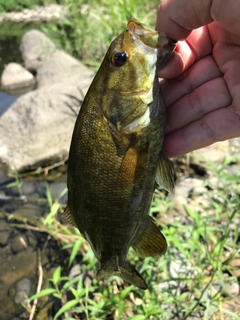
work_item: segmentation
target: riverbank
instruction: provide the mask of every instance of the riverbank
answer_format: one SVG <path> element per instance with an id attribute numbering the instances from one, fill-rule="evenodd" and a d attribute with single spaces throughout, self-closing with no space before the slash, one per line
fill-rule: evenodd
<path id="1" fill-rule="evenodd" d="M 63 19 L 66 15 L 66 9 L 64 6 L 56 4 L 51 4 L 47 6 L 36 6 L 35 8 L 31 9 L 25 9 L 19 12 L 0 13 L 0 24 L 6 22 L 24 22 L 39 21 L 43 21 L 45 22 L 53 20 L 59 20 Z"/>

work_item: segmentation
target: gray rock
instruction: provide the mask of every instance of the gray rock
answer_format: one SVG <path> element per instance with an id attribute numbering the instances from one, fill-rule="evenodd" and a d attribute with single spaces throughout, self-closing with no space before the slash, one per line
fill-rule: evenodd
<path id="1" fill-rule="evenodd" d="M 25 9 L 21 11 L 6 12 L 2 13 L 0 11 L 0 23 L 6 21 L 19 22 L 40 21 L 47 21 L 54 20 L 59 19 L 57 20 L 64 19 L 66 16 L 67 12 L 65 6 L 60 5 L 56 4 L 46 4 L 48 5 L 40 6 L 38 5 L 31 9 Z"/>
<path id="2" fill-rule="evenodd" d="M 55 84 L 51 86 L 47 86 L 19 97 L 17 101 L 4 113 L 0 119 L 0 165 L 2 165 L 2 169 L 8 176 L 13 176 L 16 171 L 22 171 L 35 169 L 35 168 L 66 160 L 68 156 L 69 149 L 74 123 L 85 93 L 92 80 L 92 72 L 84 74 L 83 78 L 79 75 L 66 80 L 65 82 Z"/>
<path id="3" fill-rule="evenodd" d="M 67 189 L 67 186 L 66 182 L 58 182 L 60 183 L 54 182 L 56 183 L 50 184 L 50 188 L 52 199 L 54 200 L 58 199 L 60 195 L 63 191 Z M 64 204 L 67 202 L 67 192 L 65 192 L 65 194 L 59 199 L 59 203 Z"/>
<path id="4" fill-rule="evenodd" d="M 27 246 L 27 242 L 25 237 L 23 236 L 18 236 L 14 238 L 11 243 L 11 249 L 14 254 L 18 253 L 24 250 L 26 250 Z"/>
<path id="5" fill-rule="evenodd" d="M 27 180 L 25 181 L 24 182 L 21 187 L 22 193 L 23 194 L 26 196 L 29 196 L 35 193 L 36 193 L 37 187 L 35 186 L 39 183 L 36 181 Z"/>
<path id="6" fill-rule="evenodd" d="M 236 160 L 240 161 L 240 154 L 239 156 L 240 150 L 240 138 L 237 138 L 229 140 L 229 146 L 231 155 L 237 156 L 236 157 L 235 161 Z M 239 155 L 236 155 L 237 154 Z"/>
<path id="7" fill-rule="evenodd" d="M 10 235 L 9 231 L 4 230 L 0 230 L 0 246 L 5 246 L 7 243 L 10 236 Z"/>
<path id="8" fill-rule="evenodd" d="M 30 296 L 31 286 L 31 281 L 29 279 L 25 278 L 17 282 L 16 287 L 16 295 L 14 299 L 15 303 L 22 303 Z"/>
<path id="9" fill-rule="evenodd" d="M 172 202 L 176 204 L 185 205 L 189 202 L 189 198 L 194 194 L 195 196 L 202 193 L 206 192 L 206 190 L 203 185 L 204 181 L 200 179 L 188 177 L 183 176 L 182 178 L 177 181 L 175 188 L 174 194 L 170 194 L 169 197 Z"/>
<path id="10" fill-rule="evenodd" d="M 57 50 L 48 57 L 41 65 L 38 69 L 37 78 L 38 88 L 51 85 L 58 82 L 63 82 L 70 81 L 74 77 L 81 75 L 82 79 L 90 74 L 90 72 L 87 67 L 80 62 L 63 51 Z"/>
<path id="11" fill-rule="evenodd" d="M 237 281 L 237 279 L 234 283 L 233 281 L 231 282 L 225 283 L 225 287 L 222 287 L 222 291 L 221 289 L 223 295 L 227 297 L 232 296 L 238 296 L 240 293 L 240 286 Z"/>
<path id="12" fill-rule="evenodd" d="M 222 141 L 213 144 L 204 148 L 191 152 L 190 157 L 190 161 L 191 163 L 195 163 L 199 165 L 206 163 L 210 161 L 217 163 L 221 163 L 224 159 L 230 155 L 229 145 L 229 141 Z"/>
<path id="13" fill-rule="evenodd" d="M 24 63 L 25 67 L 30 70 L 37 71 L 41 65 L 43 61 L 45 61 L 56 49 L 54 43 L 47 37 L 41 32 L 37 30 L 32 30 L 28 32 L 27 32 L 22 39 L 20 47 L 20 49 Z"/>
<path id="14" fill-rule="evenodd" d="M 69 273 L 69 277 L 72 279 L 79 275 L 80 273 L 81 275 L 81 269 L 79 264 L 74 265 L 70 270 Z"/>
<path id="15" fill-rule="evenodd" d="M 14 62 L 7 64 L 7 65 L 4 70 L 1 77 L 1 86 L 3 90 L 7 91 L 24 87 L 34 87 L 36 81 L 33 75 L 27 70 L 19 64 L 17 63 L 13 63 Z"/>

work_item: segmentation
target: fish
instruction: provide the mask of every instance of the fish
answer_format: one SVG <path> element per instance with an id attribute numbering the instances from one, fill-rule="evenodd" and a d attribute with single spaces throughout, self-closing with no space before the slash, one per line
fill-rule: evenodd
<path id="1" fill-rule="evenodd" d="M 147 289 L 148 285 L 142 276 L 126 258 L 130 247 L 134 249 L 139 257 L 162 256 L 167 251 L 167 242 L 153 218 L 149 216 L 149 212 L 154 191 L 157 185 L 161 185 L 167 190 L 172 192 L 174 188 L 175 176 L 172 163 L 166 156 L 163 149 L 164 132 L 166 117 L 164 98 L 161 92 L 157 71 L 162 68 L 177 44 L 162 33 L 151 29 L 133 17 L 128 23 L 127 27 L 111 44 L 93 80 L 85 97 L 77 118 L 73 132 L 68 161 L 68 199 L 66 208 L 63 214 L 66 220 L 76 226 L 90 245 L 98 261 L 96 277 L 98 281 L 113 275 L 120 277 L 127 283 L 134 285 L 142 289 Z"/>

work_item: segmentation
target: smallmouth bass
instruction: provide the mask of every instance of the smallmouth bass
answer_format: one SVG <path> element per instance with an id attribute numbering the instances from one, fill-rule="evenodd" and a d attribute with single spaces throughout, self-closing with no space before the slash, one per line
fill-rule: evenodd
<path id="1" fill-rule="evenodd" d="M 174 187 L 174 171 L 170 161 L 166 157 L 162 148 L 164 135 L 165 113 L 165 104 L 160 88 L 156 70 L 162 67 L 170 56 L 175 47 L 175 42 L 164 35 L 149 28 L 132 18 L 128 23 L 127 29 L 112 42 L 82 104 L 73 133 L 68 162 L 68 203 L 64 213 L 65 218 L 76 226 L 90 245 L 98 261 L 97 280 L 113 275 L 121 276 L 124 281 L 143 289 L 147 289 L 147 284 L 140 274 L 126 259 L 129 248 L 133 247 L 137 254 L 142 257 L 160 255 L 164 254 L 167 248 L 166 240 L 153 219 L 148 215 L 154 190 L 157 182 L 171 192 Z"/>

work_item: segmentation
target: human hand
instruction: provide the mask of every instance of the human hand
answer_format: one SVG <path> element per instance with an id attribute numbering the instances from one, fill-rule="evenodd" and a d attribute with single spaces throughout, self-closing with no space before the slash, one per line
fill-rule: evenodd
<path id="1" fill-rule="evenodd" d="M 157 31 L 163 31 L 166 35 L 175 40 L 179 40 L 175 51 L 164 69 L 159 72 L 159 77 L 165 78 L 161 84 L 167 107 L 167 118 L 166 135 L 164 143 L 165 152 L 170 157 L 179 156 L 196 149 L 204 147 L 215 142 L 240 136 L 240 2 L 235 0 L 207 0 L 203 1 L 195 0 L 162 0 L 158 10 L 156 27 Z"/>

